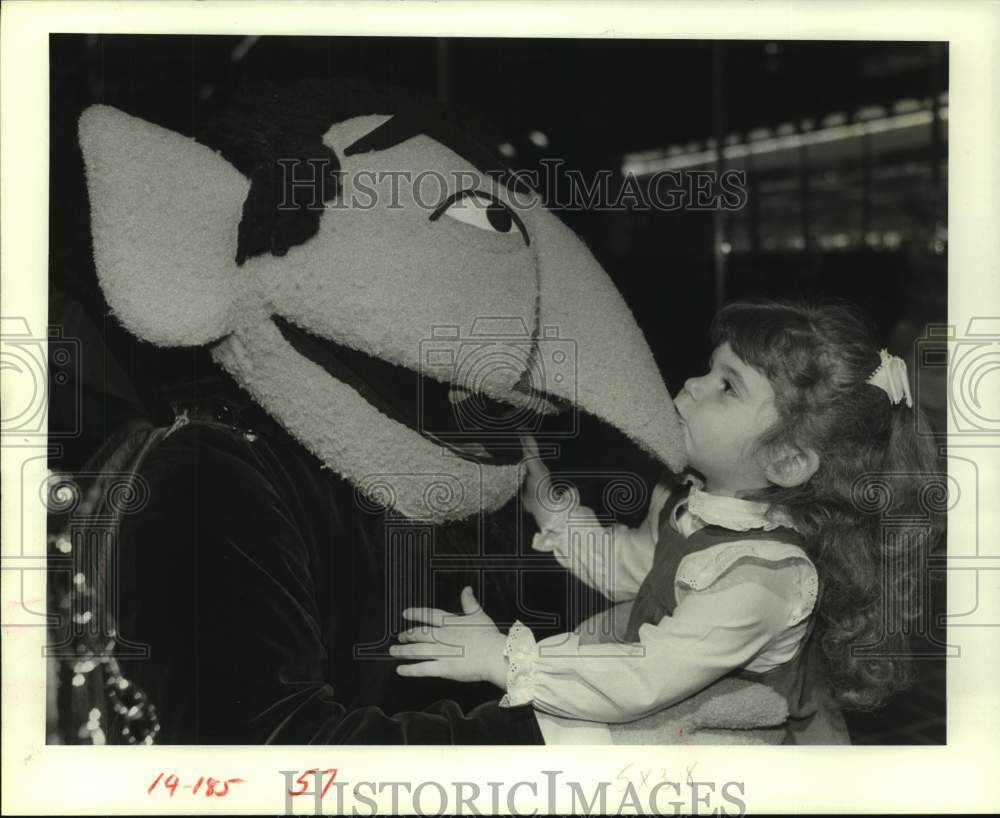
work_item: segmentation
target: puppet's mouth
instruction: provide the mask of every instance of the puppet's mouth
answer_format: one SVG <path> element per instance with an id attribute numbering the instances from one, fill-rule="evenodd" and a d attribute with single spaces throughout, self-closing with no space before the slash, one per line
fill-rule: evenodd
<path id="1" fill-rule="evenodd" d="M 537 431 L 541 414 L 523 406 L 503 403 L 478 392 L 469 392 L 462 387 L 441 382 L 410 369 L 314 335 L 280 316 L 273 314 L 272 319 L 284 337 L 299 353 L 323 368 L 328 374 L 351 387 L 378 411 L 466 460 L 496 466 L 518 464 L 523 458 L 519 435 Z M 565 402 L 550 396 L 535 395 L 531 399 L 542 413 L 548 414 L 566 407 Z"/>

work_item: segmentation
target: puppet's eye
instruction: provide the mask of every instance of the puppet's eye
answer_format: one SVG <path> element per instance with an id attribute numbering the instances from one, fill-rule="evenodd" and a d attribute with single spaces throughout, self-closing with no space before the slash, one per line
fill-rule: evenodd
<path id="1" fill-rule="evenodd" d="M 520 218 L 504 203 L 490 194 L 474 190 L 466 190 L 450 195 L 432 214 L 429 219 L 434 222 L 443 215 L 486 231 L 503 234 L 510 234 L 516 225 L 526 244 L 530 244 L 526 228 Z"/>

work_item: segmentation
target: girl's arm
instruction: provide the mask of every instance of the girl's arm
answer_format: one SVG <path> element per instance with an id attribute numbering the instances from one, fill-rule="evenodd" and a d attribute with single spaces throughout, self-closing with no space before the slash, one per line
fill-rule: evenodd
<path id="1" fill-rule="evenodd" d="M 533 705 L 535 709 L 558 716 L 606 723 L 632 721 L 688 697 L 735 669 L 747 664 L 787 627 L 799 608 L 799 577 L 794 567 L 777 567 L 741 562 L 727 572 L 727 582 L 685 595 L 670 616 L 640 628 L 638 644 L 609 643 L 581 644 L 576 634 L 559 634 L 536 643 L 529 629 L 516 622 L 505 640 L 487 616 L 476 609 L 476 622 L 441 611 L 414 610 L 403 614 L 432 626 L 414 628 L 399 635 L 402 644 L 391 649 L 393 656 L 430 660 L 397 668 L 401 675 L 490 681 L 507 691 L 500 706 Z M 499 654 L 507 660 L 505 665 L 497 661 Z"/>
<path id="2" fill-rule="evenodd" d="M 531 703 L 537 709 L 558 716 L 611 723 L 631 721 L 683 700 L 735 669 L 745 666 L 787 627 L 797 608 L 799 579 L 794 568 L 777 568 L 754 564 L 739 564 L 728 572 L 728 581 L 720 586 L 686 594 L 673 613 L 656 624 L 643 624 L 639 630 L 639 643 L 582 644 L 574 634 L 555 635 L 536 643 L 529 629 L 515 622 L 504 648 L 509 660 L 506 694 L 500 706 L 516 706 Z"/>
<path id="3" fill-rule="evenodd" d="M 548 487 L 549 471 L 541 460 L 533 439 L 524 437 L 527 473 L 523 493 L 525 507 L 532 513 L 540 530 L 533 538 L 532 548 L 538 551 L 551 552 L 558 562 L 585 583 L 612 601 L 619 602 L 634 598 L 644 578 L 651 568 L 658 534 L 658 517 L 671 491 L 662 482 L 654 488 L 647 517 L 638 528 L 633 529 L 621 524 L 602 525 L 592 510 L 580 504 L 580 497 L 575 488 L 569 488 L 569 495 L 560 499 L 558 511 L 546 507 L 544 500 Z"/>

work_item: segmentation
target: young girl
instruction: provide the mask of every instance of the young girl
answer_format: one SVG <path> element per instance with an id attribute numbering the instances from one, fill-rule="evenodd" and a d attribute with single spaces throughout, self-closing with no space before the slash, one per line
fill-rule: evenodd
<path id="1" fill-rule="evenodd" d="M 565 718 L 609 723 L 631 721 L 682 700 L 728 674 L 765 682 L 786 696 L 793 719 L 806 713 L 808 647 L 820 647 L 828 686 L 841 706 L 872 709 L 909 681 L 905 636 L 886 625 L 890 610 L 914 611 L 909 573 L 920 568 L 910 552 L 921 546 L 895 525 L 918 513 L 919 492 L 933 473 L 932 459 L 917 439 L 905 363 L 878 349 L 862 322 L 846 307 L 756 301 L 727 304 L 716 317 L 711 332 L 714 348 L 708 374 L 689 379 L 676 397 L 691 472 L 680 479 L 670 475 L 655 487 L 646 523 L 634 530 L 618 524 L 603 531 L 573 489 L 563 511 L 549 510 L 541 500 L 549 476 L 529 439 L 525 501 L 541 529 L 532 542 L 615 603 L 608 617 L 577 633 L 557 635 L 536 643 L 530 630 L 516 621 L 505 638 L 477 604 L 469 587 L 462 593 L 463 616 L 434 609 L 410 609 L 403 615 L 423 625 L 402 632 L 392 654 L 427 661 L 399 666 L 400 675 L 490 681 L 506 691 L 504 706 L 531 704 L 538 711 Z M 865 493 L 890 476 L 892 496 L 880 507 Z M 893 514 L 895 539 L 883 538 L 880 514 Z"/>

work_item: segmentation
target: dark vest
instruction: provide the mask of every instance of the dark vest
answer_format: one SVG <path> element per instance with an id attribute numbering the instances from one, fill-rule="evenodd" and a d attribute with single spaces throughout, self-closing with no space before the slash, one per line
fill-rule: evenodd
<path id="1" fill-rule="evenodd" d="M 658 624 L 664 616 L 672 615 L 677 605 L 674 583 L 679 565 L 687 555 L 728 542 L 755 540 L 778 542 L 803 546 L 803 540 L 797 532 L 783 527 L 768 531 L 761 530 L 735 531 L 710 524 L 686 538 L 672 527 L 671 519 L 676 506 L 687 498 L 691 486 L 684 484 L 672 493 L 659 515 L 659 534 L 655 549 L 653 566 L 641 585 L 635 599 L 615 606 L 606 613 L 613 618 L 612 624 L 590 633 L 581 633 L 581 642 L 610 641 L 639 642 L 639 627 L 644 624 Z M 816 618 L 814 614 L 809 620 L 806 633 L 793 657 L 785 663 L 765 672 L 754 672 L 742 669 L 733 670 L 728 676 L 768 685 L 785 698 L 789 709 L 788 742 L 792 743 L 792 734 L 799 731 L 817 711 L 812 694 L 813 683 L 819 670 L 812 637 Z"/>

